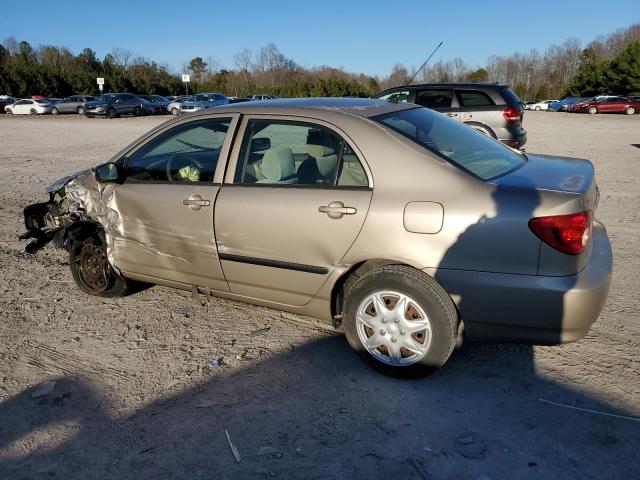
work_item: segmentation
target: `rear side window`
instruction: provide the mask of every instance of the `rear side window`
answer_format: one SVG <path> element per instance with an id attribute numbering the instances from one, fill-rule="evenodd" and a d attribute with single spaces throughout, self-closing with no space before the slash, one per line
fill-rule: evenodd
<path id="1" fill-rule="evenodd" d="M 247 126 L 235 178 L 237 184 L 275 185 L 284 186 L 291 185 L 321 187 L 368 187 L 368 179 L 358 158 L 342 137 L 326 127 L 312 123 L 273 119 L 275 120 L 250 120 Z"/>
<path id="2" fill-rule="evenodd" d="M 461 90 L 457 92 L 458 96 L 461 106 L 466 107 L 492 106 L 494 103 L 492 99 L 486 94 L 480 91 L 468 90 Z"/>
<path id="3" fill-rule="evenodd" d="M 379 97 L 379 99 L 387 101 L 391 103 L 405 103 L 409 101 L 410 92 L 407 90 L 399 91 L 393 92 L 383 96 Z"/>
<path id="4" fill-rule="evenodd" d="M 416 95 L 415 103 L 422 106 L 433 109 L 440 109 L 451 108 L 453 99 L 452 91 L 448 89 L 434 89 L 430 90 L 426 90 L 418 91 Z"/>
<path id="5" fill-rule="evenodd" d="M 523 166 L 526 162 L 525 157 L 515 151 L 459 122 L 425 108 L 415 108 L 374 117 L 374 120 L 399 133 L 471 174 L 485 181 L 504 175 Z"/>

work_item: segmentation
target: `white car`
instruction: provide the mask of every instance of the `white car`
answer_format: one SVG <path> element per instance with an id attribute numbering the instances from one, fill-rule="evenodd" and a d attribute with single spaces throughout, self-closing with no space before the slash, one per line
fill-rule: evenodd
<path id="1" fill-rule="evenodd" d="M 557 102 L 560 100 L 545 100 L 540 102 L 529 104 L 527 105 L 527 109 L 540 111 L 541 110 L 549 110 L 549 104 L 554 103 L 552 102 Z"/>
<path id="2" fill-rule="evenodd" d="M 24 115 L 31 115 L 46 114 L 50 113 L 53 105 L 48 100 L 42 99 L 38 100 L 22 99 L 11 105 L 5 106 L 5 113 L 9 114 Z"/>

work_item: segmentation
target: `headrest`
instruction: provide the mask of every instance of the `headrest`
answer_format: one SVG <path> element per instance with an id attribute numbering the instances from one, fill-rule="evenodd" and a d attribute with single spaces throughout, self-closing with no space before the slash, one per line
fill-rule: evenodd
<path id="1" fill-rule="evenodd" d="M 295 175 L 295 166 L 293 153 L 290 147 L 286 146 L 278 146 L 280 147 L 269 148 L 264 155 L 262 163 L 262 172 L 265 177 L 272 181 L 278 181 L 286 179 Z"/>
<path id="2" fill-rule="evenodd" d="M 321 157 L 332 155 L 335 153 L 335 149 L 323 145 L 311 144 L 307 144 L 307 150 L 309 155 L 316 158 Z"/>

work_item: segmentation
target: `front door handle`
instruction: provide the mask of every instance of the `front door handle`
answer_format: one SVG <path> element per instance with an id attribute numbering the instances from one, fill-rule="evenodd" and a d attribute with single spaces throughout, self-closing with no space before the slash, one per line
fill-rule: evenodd
<path id="1" fill-rule="evenodd" d="M 182 203 L 188 206 L 192 210 L 200 210 L 202 206 L 209 206 L 211 201 L 203 199 L 200 195 L 191 195 L 188 199 L 184 199 Z"/>
<path id="2" fill-rule="evenodd" d="M 352 215 L 357 213 L 357 209 L 353 207 L 345 207 L 343 202 L 339 201 L 333 201 L 327 205 L 318 207 L 318 211 L 322 213 L 326 213 L 330 218 L 334 219 L 338 219 L 345 215 Z"/>

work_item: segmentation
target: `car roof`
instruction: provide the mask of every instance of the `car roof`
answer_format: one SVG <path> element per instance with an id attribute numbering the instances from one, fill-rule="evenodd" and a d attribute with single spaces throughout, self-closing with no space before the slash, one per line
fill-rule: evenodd
<path id="1" fill-rule="evenodd" d="M 417 107 L 413 104 L 391 103 L 383 100 L 359 98 L 325 97 L 312 97 L 310 98 L 299 98 L 277 99 L 261 101 L 237 103 L 216 107 L 207 111 L 211 113 L 232 112 L 244 113 L 297 114 L 304 112 L 310 113 L 322 111 L 332 111 L 355 115 L 362 117 L 369 117 Z"/>
<path id="2" fill-rule="evenodd" d="M 415 84 L 399 85 L 386 90 L 391 90 L 401 88 L 435 88 L 439 87 L 460 88 L 471 88 L 475 89 L 486 88 L 499 89 L 508 87 L 509 86 L 504 84 L 498 83 L 481 83 L 462 82 L 458 83 L 429 83 Z"/>

